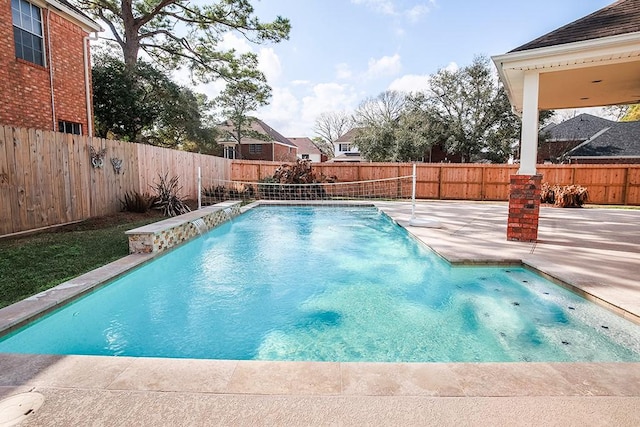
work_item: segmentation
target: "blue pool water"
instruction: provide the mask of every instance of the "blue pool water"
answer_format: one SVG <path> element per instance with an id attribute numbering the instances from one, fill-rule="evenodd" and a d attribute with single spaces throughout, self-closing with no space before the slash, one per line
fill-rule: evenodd
<path id="1" fill-rule="evenodd" d="M 489 361 L 640 361 L 640 328 L 623 319 L 522 268 L 453 268 L 375 208 L 285 207 L 258 207 L 20 330 L 0 340 L 0 352 L 142 356 L 223 359 L 440 362 Z"/>

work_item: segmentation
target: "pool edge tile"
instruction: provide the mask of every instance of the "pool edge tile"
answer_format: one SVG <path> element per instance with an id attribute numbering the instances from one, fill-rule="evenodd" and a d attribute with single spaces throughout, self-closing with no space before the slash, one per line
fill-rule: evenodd
<path id="1" fill-rule="evenodd" d="M 464 392 L 458 381 L 457 377 L 448 364 L 444 363 L 342 363 L 343 395 L 376 396 L 419 396 L 442 397 L 461 397 L 465 396 Z"/>
<path id="2" fill-rule="evenodd" d="M 276 362 L 254 361 L 238 361 L 238 364 L 229 384 L 228 392 L 238 394 L 283 395 L 319 395 L 336 396 L 341 394 L 340 362 Z"/>
<path id="3" fill-rule="evenodd" d="M 160 358 L 130 358 L 132 362 L 117 378 L 105 388 L 109 390 L 128 390 L 143 391 L 176 392 L 226 393 L 231 379 L 238 362 L 230 360 L 178 359 Z"/>

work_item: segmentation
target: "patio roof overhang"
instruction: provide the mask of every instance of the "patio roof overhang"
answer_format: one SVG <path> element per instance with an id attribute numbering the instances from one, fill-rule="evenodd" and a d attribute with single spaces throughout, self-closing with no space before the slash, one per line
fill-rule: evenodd
<path id="1" fill-rule="evenodd" d="M 539 74 L 538 110 L 591 107 L 623 104 L 640 103 L 640 31 L 620 35 L 509 53 L 492 57 L 515 112 L 521 114 L 523 109 L 525 74 L 533 72 Z"/>

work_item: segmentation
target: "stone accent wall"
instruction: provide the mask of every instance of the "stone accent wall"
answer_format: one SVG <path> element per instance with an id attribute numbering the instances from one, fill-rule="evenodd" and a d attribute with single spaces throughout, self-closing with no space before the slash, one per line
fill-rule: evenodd
<path id="1" fill-rule="evenodd" d="M 83 135 L 88 134 L 85 89 L 83 38 L 89 34 L 79 26 L 52 10 L 49 15 L 46 8 L 42 8 L 45 58 L 45 67 L 17 58 L 15 52 L 12 20 L 11 1 L 1 1 L 0 7 L 0 40 L 0 124 L 13 126 L 57 131 L 58 119 L 81 124 Z M 51 90 L 52 85 L 54 89 L 55 109 L 55 119 L 53 116 Z M 53 81 L 51 80 L 50 69 L 52 69 Z"/>
<path id="2" fill-rule="evenodd" d="M 240 207 L 241 202 L 224 202 L 212 206 L 135 229 L 126 232 L 129 236 L 129 253 L 153 253 L 165 251 L 189 240 L 241 214 Z M 193 222 L 202 219 L 202 225 L 200 229 Z"/>
<path id="3" fill-rule="evenodd" d="M 540 202 L 540 194 L 542 175 L 511 175 L 510 180 L 509 209 L 507 235 L 507 239 L 514 241 L 533 242 L 537 240 Z"/>

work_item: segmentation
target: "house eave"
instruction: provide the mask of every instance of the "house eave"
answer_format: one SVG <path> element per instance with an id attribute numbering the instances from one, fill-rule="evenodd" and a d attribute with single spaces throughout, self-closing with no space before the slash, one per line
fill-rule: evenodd
<path id="1" fill-rule="evenodd" d="M 104 30 L 100 25 L 86 16 L 81 14 L 65 5 L 55 0 L 44 0 L 47 6 L 51 6 L 56 9 L 62 12 L 66 15 L 71 18 L 79 24 L 83 29 L 89 33 L 94 32 L 100 32 Z"/>
<path id="2" fill-rule="evenodd" d="M 620 64 L 637 61 L 640 56 L 640 31 L 619 35 L 583 41 L 513 52 L 491 57 L 496 67 L 509 99 L 516 112 L 522 112 L 522 87 L 525 73 L 530 72 L 545 73 L 557 71 L 566 71 L 602 65 Z M 629 99 L 628 103 L 635 102 Z"/>

